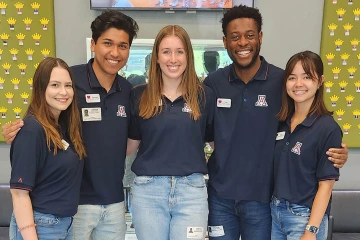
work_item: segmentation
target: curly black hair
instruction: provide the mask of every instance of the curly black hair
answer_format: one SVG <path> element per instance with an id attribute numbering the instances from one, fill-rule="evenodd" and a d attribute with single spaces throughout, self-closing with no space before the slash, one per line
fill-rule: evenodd
<path id="1" fill-rule="evenodd" d="M 254 20 L 257 26 L 258 30 L 258 32 L 260 32 L 262 27 L 262 18 L 261 14 L 257 8 L 250 7 L 243 5 L 237 5 L 239 6 L 234 6 L 230 9 L 225 12 L 224 13 L 223 17 L 220 22 L 222 23 L 222 30 L 225 37 L 228 24 L 233 20 L 240 18 L 249 18 Z"/>
<path id="2" fill-rule="evenodd" d="M 129 42 L 130 46 L 131 46 L 133 39 L 136 38 L 139 29 L 138 25 L 135 20 L 128 16 L 118 11 L 112 10 L 108 11 L 106 11 L 97 17 L 95 19 L 91 24 L 92 36 L 92 38 L 95 42 L 96 43 L 99 37 L 106 31 L 111 28 L 116 28 L 116 29 L 125 31 L 129 36 Z"/>

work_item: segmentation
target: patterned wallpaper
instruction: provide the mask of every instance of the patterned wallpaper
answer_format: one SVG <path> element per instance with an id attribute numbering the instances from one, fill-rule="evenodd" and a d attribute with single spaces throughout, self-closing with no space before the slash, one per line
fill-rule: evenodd
<path id="1" fill-rule="evenodd" d="M 323 26 L 321 44 L 321 56 L 323 60 L 325 69 L 325 97 L 328 108 L 334 112 L 334 117 L 342 129 L 344 134 L 343 139 L 349 147 L 360 147 L 360 46 L 358 46 L 360 42 L 360 0 L 325 0 Z"/>
<path id="2" fill-rule="evenodd" d="M 55 56 L 55 40 L 54 21 L 53 0 L 40 0 L 32 1 L 24 0 L 20 1 L 6 0 L 0 0 L 0 112 L 1 116 L 0 121 L 0 126 L 16 119 L 21 118 L 26 111 L 31 97 L 32 85 L 32 78 L 36 68 L 41 60 L 48 56 Z M 5 140 L 0 136 L 0 142 Z"/>

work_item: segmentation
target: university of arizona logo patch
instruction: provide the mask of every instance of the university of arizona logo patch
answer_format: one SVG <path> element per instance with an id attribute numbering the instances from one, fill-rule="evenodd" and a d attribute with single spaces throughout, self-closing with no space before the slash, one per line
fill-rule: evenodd
<path id="1" fill-rule="evenodd" d="M 291 152 L 296 153 L 294 154 L 300 155 L 301 153 L 301 149 L 302 143 L 298 142 L 297 142 L 293 148 L 292 147 Z"/>
<path id="2" fill-rule="evenodd" d="M 268 105 L 266 101 L 266 95 L 258 95 L 258 99 L 256 103 L 255 102 L 255 106 L 262 107 L 267 107 Z"/>
<path id="3" fill-rule="evenodd" d="M 117 116 L 123 117 L 127 117 L 125 109 L 125 106 L 119 105 L 118 106 Z"/>
<path id="4" fill-rule="evenodd" d="M 182 112 L 192 112 L 192 111 L 188 104 L 186 103 L 184 103 L 184 107 L 182 108 Z"/>

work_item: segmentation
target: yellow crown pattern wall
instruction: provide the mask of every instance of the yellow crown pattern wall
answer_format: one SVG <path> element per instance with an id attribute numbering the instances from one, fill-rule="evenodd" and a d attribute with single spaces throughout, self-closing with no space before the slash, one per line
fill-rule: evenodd
<path id="1" fill-rule="evenodd" d="M 324 15 L 322 31 L 321 48 L 321 56 L 324 62 L 325 88 L 325 98 L 327 106 L 330 110 L 335 112 L 333 116 L 343 130 L 343 139 L 349 147 L 360 147 L 360 45 L 360 0 L 325 0 L 324 7 Z"/>
<path id="2" fill-rule="evenodd" d="M 48 56 L 55 56 L 55 42 L 54 19 L 53 0 L 38 0 L 34 1 L 28 0 L 0 0 L 0 112 L 1 116 L 0 121 L 0 126 L 6 123 L 22 118 L 28 107 L 31 97 L 33 76 L 38 65 L 42 60 Z M 0 142 L 5 140 L 0 135 Z"/>

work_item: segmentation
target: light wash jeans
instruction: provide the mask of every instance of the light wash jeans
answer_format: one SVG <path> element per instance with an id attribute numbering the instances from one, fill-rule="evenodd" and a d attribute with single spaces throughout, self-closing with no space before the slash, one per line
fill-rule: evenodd
<path id="1" fill-rule="evenodd" d="M 271 205 L 272 223 L 272 230 L 271 239 L 276 240 L 299 240 L 306 230 L 305 229 L 306 226 L 310 217 L 311 210 L 308 207 L 291 203 L 285 200 L 276 198 L 274 195 L 270 205 Z M 326 240 L 328 231 L 328 217 L 325 213 L 319 228 L 319 232 L 316 236 L 316 240 Z"/>
<path id="2" fill-rule="evenodd" d="M 51 214 L 45 214 L 35 211 L 34 212 L 34 221 L 36 224 L 36 229 L 37 235 L 39 240 L 72 240 L 73 237 L 72 232 L 73 217 L 57 217 Z M 10 240 L 23 240 L 21 233 L 18 230 L 18 226 L 14 214 L 12 215 L 10 223 L 9 236 Z"/>
<path id="3" fill-rule="evenodd" d="M 87 240 L 91 239 L 96 240 L 125 240 L 126 227 L 125 216 L 125 209 L 124 202 L 106 205 L 79 205 L 77 214 L 75 214 L 74 219 L 74 224 L 73 228 L 74 240 Z"/>
<path id="4" fill-rule="evenodd" d="M 132 202 L 133 222 L 138 240 L 169 240 L 204 239 L 206 233 L 208 213 L 207 190 L 203 175 L 197 173 L 187 176 L 139 176 L 135 177 L 132 189 Z"/>

